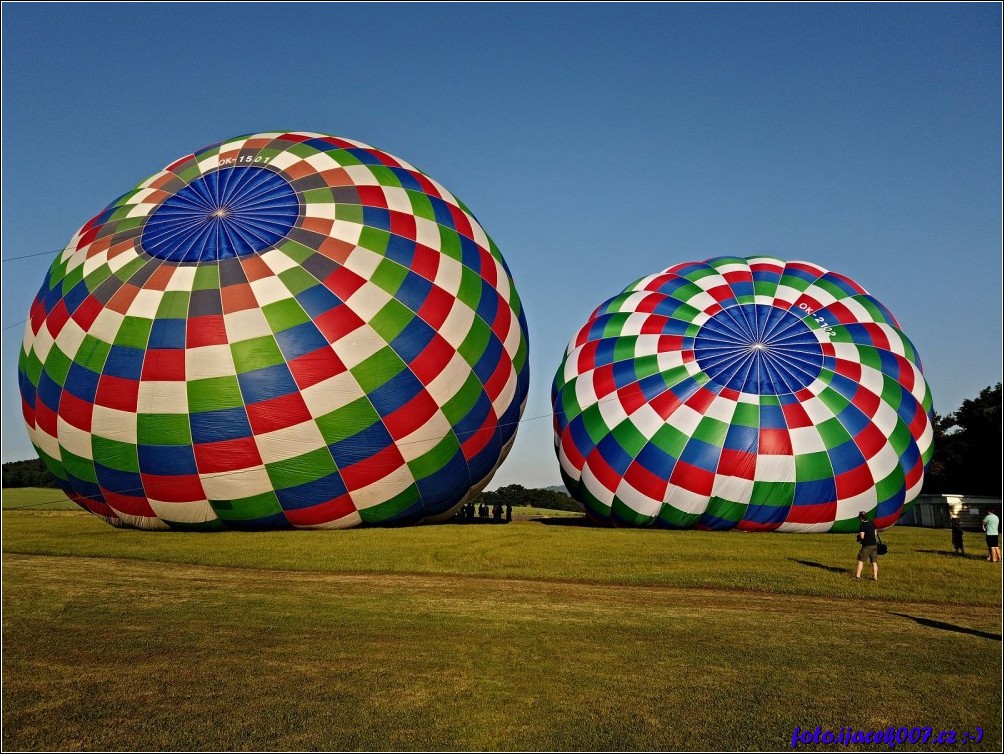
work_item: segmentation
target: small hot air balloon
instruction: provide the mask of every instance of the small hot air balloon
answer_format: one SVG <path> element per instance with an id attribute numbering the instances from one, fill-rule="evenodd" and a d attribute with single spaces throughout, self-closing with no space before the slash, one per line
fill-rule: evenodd
<path id="1" fill-rule="evenodd" d="M 916 350 L 890 312 L 852 279 L 809 263 L 762 257 L 720 257 L 675 266 L 640 280 L 598 307 L 568 346 L 552 388 L 555 446 L 566 486 L 594 520 L 623 526 L 794 531 L 857 531 L 859 511 L 867 511 L 879 527 L 891 526 L 919 492 L 932 450 L 931 397 Z"/>

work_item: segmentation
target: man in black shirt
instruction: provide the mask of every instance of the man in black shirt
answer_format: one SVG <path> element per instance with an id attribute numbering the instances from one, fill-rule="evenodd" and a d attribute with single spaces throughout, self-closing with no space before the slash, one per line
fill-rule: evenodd
<path id="1" fill-rule="evenodd" d="M 860 524 L 857 539 L 862 543 L 857 558 L 857 565 L 855 579 L 860 579 L 864 563 L 871 561 L 874 581 L 878 581 L 878 558 L 875 524 L 869 520 L 865 511 L 861 511 L 858 516 Z"/>

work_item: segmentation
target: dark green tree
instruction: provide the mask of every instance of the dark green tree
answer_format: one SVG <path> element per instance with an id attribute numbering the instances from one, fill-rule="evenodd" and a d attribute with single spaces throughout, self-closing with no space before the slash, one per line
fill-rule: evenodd
<path id="1" fill-rule="evenodd" d="M 982 389 L 977 398 L 965 400 L 958 410 L 946 416 L 934 415 L 934 452 L 925 478 L 924 493 L 944 493 L 995 497 L 1001 495 L 1002 461 L 1002 383 Z"/>
<path id="2" fill-rule="evenodd" d="M 57 479 L 48 471 L 41 460 L 37 459 L 26 460 L 3 463 L 2 468 L 2 486 L 6 488 L 29 487 L 58 487 Z"/>

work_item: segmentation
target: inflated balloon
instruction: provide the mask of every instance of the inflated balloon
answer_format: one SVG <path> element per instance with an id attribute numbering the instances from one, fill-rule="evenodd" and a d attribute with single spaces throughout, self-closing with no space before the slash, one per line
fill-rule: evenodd
<path id="1" fill-rule="evenodd" d="M 853 280 L 812 264 L 761 257 L 721 257 L 675 266 L 637 282 L 600 306 L 569 344 L 552 389 L 556 449 L 566 487 L 594 519 L 619 525 L 791 531 L 853 531 L 860 511 L 867 511 L 879 527 L 891 526 L 919 492 L 932 450 L 931 399 L 918 354 L 891 313 Z"/>
<path id="2" fill-rule="evenodd" d="M 184 157 L 131 190 L 82 227 L 54 262 L 32 306 L 18 369 L 28 434 L 42 459 L 76 502 L 116 525 L 150 528 L 344 527 L 364 523 L 393 524 L 447 515 L 486 485 L 510 448 L 528 392 L 527 331 L 522 307 L 502 255 L 468 209 L 443 187 L 404 161 L 359 142 L 318 134 L 276 132 L 235 138 Z"/>

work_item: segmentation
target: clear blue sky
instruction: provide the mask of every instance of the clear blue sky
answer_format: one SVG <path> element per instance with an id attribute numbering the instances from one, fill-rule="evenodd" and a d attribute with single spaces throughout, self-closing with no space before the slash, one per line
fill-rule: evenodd
<path id="1" fill-rule="evenodd" d="M 215 141 L 245 133 L 279 129 L 320 131 L 358 139 L 406 159 L 448 187 L 468 205 L 504 252 L 527 310 L 531 343 L 532 392 L 514 450 L 492 484 L 560 484 L 552 446 L 549 388 L 566 344 L 594 307 L 635 279 L 676 263 L 722 254 L 764 254 L 811 261 L 853 277 L 893 311 L 921 352 L 938 411 L 945 414 L 1001 377 L 1001 4 L 724 5 L 714 4 L 505 5 L 77 4 L 2 4 L 2 258 L 59 249 L 82 223 L 123 192 L 176 158 Z M 4 462 L 34 456 L 21 420 L 15 381 L 21 325 L 2 331 L 2 454 Z M 22 321 L 51 257 L 2 263 L 2 325 Z"/>

